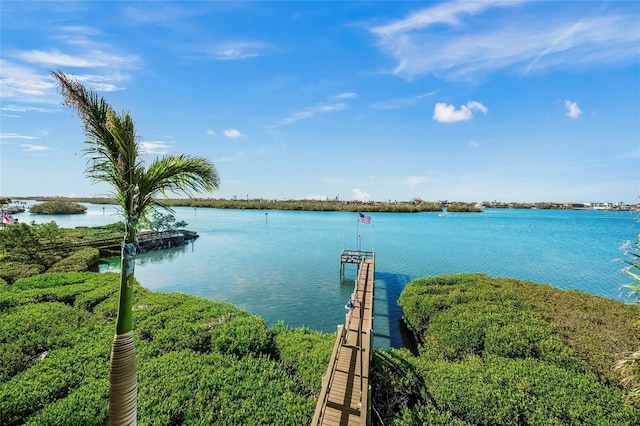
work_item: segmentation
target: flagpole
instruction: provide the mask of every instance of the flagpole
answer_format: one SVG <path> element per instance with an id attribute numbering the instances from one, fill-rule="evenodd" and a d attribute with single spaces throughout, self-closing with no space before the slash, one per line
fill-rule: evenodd
<path id="1" fill-rule="evenodd" d="M 357 224 L 356 241 L 356 246 L 358 251 L 360 250 L 359 237 L 359 230 L 360 216 L 360 212 L 358 212 L 357 220 Z"/>

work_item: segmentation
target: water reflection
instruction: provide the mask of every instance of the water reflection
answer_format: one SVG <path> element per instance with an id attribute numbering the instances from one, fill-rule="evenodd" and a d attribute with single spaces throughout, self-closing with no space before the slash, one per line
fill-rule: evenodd
<path id="1" fill-rule="evenodd" d="M 169 249 L 165 249 L 156 251 L 137 254 L 135 259 L 136 265 L 151 265 L 155 263 L 160 264 L 174 260 L 186 253 L 193 251 L 193 242 L 187 245 L 176 247 Z M 99 268 L 101 272 L 107 272 L 120 271 L 121 257 L 110 257 L 102 260 Z"/>

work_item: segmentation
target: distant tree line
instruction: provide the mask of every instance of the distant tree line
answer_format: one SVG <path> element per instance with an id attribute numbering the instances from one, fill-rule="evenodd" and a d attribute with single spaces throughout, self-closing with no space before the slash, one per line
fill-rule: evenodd
<path id="1" fill-rule="evenodd" d="M 409 201 L 398 201 L 394 200 L 382 201 L 342 201 L 337 199 L 317 200 L 304 199 L 300 200 L 289 199 L 281 200 L 261 198 L 249 199 L 239 199 L 190 198 L 192 199 L 163 199 L 162 203 L 171 207 L 203 207 L 225 209 L 289 210 L 309 211 L 366 212 L 393 212 L 402 213 L 441 212 L 446 207 L 448 211 L 477 212 L 484 208 L 535 209 L 551 209 L 562 210 L 575 208 L 571 204 L 552 202 L 537 202 L 533 203 L 484 201 L 477 203 L 472 203 L 457 201 L 425 201 L 419 198 L 414 198 Z M 36 197 L 37 201 L 67 200 L 81 203 L 102 204 L 116 204 L 115 200 L 107 197 L 91 198 Z M 638 209 L 640 206 L 624 206 L 629 209 Z"/>

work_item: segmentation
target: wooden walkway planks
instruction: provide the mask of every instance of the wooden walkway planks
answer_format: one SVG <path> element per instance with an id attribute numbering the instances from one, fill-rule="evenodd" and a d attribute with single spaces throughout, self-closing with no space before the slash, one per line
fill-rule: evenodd
<path id="1" fill-rule="evenodd" d="M 311 425 L 367 425 L 369 413 L 369 364 L 371 357 L 371 337 L 373 321 L 374 283 L 374 259 L 363 256 L 360 263 L 352 300 L 354 307 L 348 311 L 344 327 L 339 325 L 335 346 L 326 373 L 323 379 L 323 385 Z"/>

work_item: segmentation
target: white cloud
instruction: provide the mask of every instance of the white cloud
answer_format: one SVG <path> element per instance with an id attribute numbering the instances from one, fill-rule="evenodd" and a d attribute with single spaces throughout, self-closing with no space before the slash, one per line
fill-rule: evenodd
<path id="1" fill-rule="evenodd" d="M 346 109 L 347 108 L 347 104 L 341 102 L 339 103 L 331 104 L 319 105 L 312 107 L 305 108 L 304 110 L 297 112 L 286 118 L 281 120 L 272 126 L 272 128 L 286 126 L 294 123 L 301 120 L 306 119 L 313 117 L 317 115 Z"/>
<path id="2" fill-rule="evenodd" d="M 212 129 L 208 129 L 206 133 L 206 134 L 210 136 L 214 136 L 215 134 L 215 133 Z"/>
<path id="3" fill-rule="evenodd" d="M 370 194 L 366 193 L 361 190 L 355 187 L 352 191 L 354 200 L 363 201 L 367 201 L 371 198 Z"/>
<path id="4" fill-rule="evenodd" d="M 467 145 L 468 147 L 473 148 L 479 148 L 481 145 L 476 141 L 470 141 Z"/>
<path id="5" fill-rule="evenodd" d="M 224 137 L 225 136 L 231 138 L 236 138 L 242 137 L 246 136 L 239 131 L 240 130 L 234 129 L 225 129 L 227 130 L 223 130 Z"/>
<path id="6" fill-rule="evenodd" d="M 618 7 L 602 8 L 599 4 L 592 7 L 574 8 L 568 4 L 551 15 L 541 2 L 499 1 L 438 3 L 422 9 L 404 18 L 370 29 L 381 49 L 397 61 L 393 73 L 409 78 L 430 74 L 449 80 L 466 80 L 501 69 L 512 68 L 523 74 L 553 67 L 580 67 L 589 64 L 637 61 L 637 47 L 640 40 L 640 34 L 637 30 L 637 14 L 623 3 Z"/>
<path id="7" fill-rule="evenodd" d="M 26 62 L 57 68 L 71 67 L 82 68 L 137 68 L 139 64 L 139 58 L 135 55 L 120 55 L 108 53 L 101 50 L 95 50 L 84 52 L 80 55 L 74 55 L 61 52 L 55 49 L 47 51 L 40 50 L 22 51 L 13 54 L 14 57 Z"/>
<path id="8" fill-rule="evenodd" d="M 0 110 L 4 111 L 19 112 L 39 112 L 46 113 L 55 112 L 57 109 L 39 107 L 27 106 L 19 106 L 11 104 L 9 105 L 3 106 Z"/>
<path id="9" fill-rule="evenodd" d="M 567 109 L 567 111 L 566 115 L 571 118 L 578 118 L 582 113 L 581 109 L 579 107 L 576 102 L 572 102 L 568 100 L 565 100 L 565 105 Z"/>
<path id="10" fill-rule="evenodd" d="M 416 186 L 417 185 L 425 183 L 427 183 L 432 180 L 431 179 L 425 176 L 410 176 L 405 178 L 402 182 L 404 186 L 411 188 Z"/>
<path id="11" fill-rule="evenodd" d="M 170 144 L 160 141 L 144 141 L 139 143 L 141 147 L 142 151 L 146 154 L 155 155 L 160 155 L 167 154 L 170 150 Z"/>
<path id="12" fill-rule="evenodd" d="M 463 105 L 456 111 L 455 106 L 444 103 L 437 103 L 434 110 L 433 119 L 439 122 L 450 123 L 469 120 L 473 118 L 473 110 L 477 110 L 486 114 L 488 110 L 484 105 L 476 101 L 471 101 L 464 105 Z"/>
<path id="13" fill-rule="evenodd" d="M 352 99 L 357 98 L 358 95 L 356 93 L 350 92 L 346 92 L 344 93 L 338 94 L 338 95 L 334 97 L 337 99 Z"/>
<path id="14" fill-rule="evenodd" d="M 37 137 L 33 136 L 29 136 L 16 133 L 0 133 L 0 139 L 20 139 L 27 140 L 38 139 Z"/>
<path id="15" fill-rule="evenodd" d="M 21 144 L 22 147 L 26 148 L 27 153 L 28 152 L 39 152 L 49 150 L 50 148 L 46 146 L 42 145 L 25 144 Z"/>
<path id="16" fill-rule="evenodd" d="M 243 42 L 228 42 L 217 45 L 210 49 L 210 54 L 217 60 L 240 60 L 260 56 L 267 50 L 271 48 L 268 44 L 257 42 L 249 42 L 245 41 Z"/>
<path id="17" fill-rule="evenodd" d="M 36 72 L 31 68 L 17 64 L 13 62 L 2 59 L 0 59 L 0 67 L 2 71 L 0 78 L 0 84 L 2 87 L 1 98 L 6 99 L 15 98 L 21 101 L 30 98 L 35 98 L 40 97 L 52 92 L 55 87 L 54 83 L 51 79 Z"/>
<path id="18" fill-rule="evenodd" d="M 513 5 L 517 5 L 520 1 L 493 0 L 493 1 L 486 0 L 482 2 L 450 2 L 441 4 L 415 12 L 407 18 L 396 21 L 390 24 L 376 27 L 371 29 L 372 32 L 386 37 L 390 37 L 398 33 L 401 34 L 414 30 L 418 30 L 436 24 L 447 24 L 453 26 L 459 24 L 462 15 L 474 15 L 480 13 L 486 9 L 497 7 Z"/>

